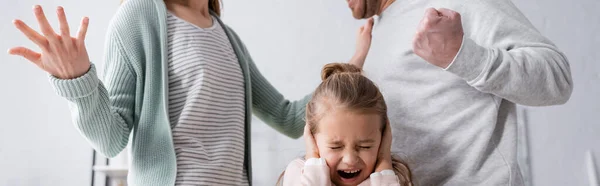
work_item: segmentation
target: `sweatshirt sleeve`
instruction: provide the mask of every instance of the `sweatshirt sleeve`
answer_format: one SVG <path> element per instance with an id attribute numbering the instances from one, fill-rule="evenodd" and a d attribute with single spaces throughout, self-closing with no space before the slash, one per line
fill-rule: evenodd
<path id="1" fill-rule="evenodd" d="M 515 103 L 530 106 L 543 106 L 563 104 L 570 98 L 573 87 L 569 63 L 565 55 L 551 42 L 540 34 L 520 11 L 508 0 L 468 0 L 463 6 L 456 8 L 462 16 L 463 27 L 465 33 L 461 48 L 453 61 L 445 70 L 460 76 L 469 84 L 480 91 L 493 94 Z"/>
<path id="2" fill-rule="evenodd" d="M 371 186 L 400 186 L 397 176 L 393 170 L 382 170 L 384 171 L 372 173 L 369 178 L 370 180 L 369 182 Z M 362 182 L 365 183 L 367 182 Z"/>
<path id="3" fill-rule="evenodd" d="M 315 185 L 324 186 L 332 186 L 331 180 L 329 174 L 329 169 L 326 163 L 324 158 L 312 158 L 304 162 L 303 160 L 297 159 L 293 161 L 288 165 L 284 174 L 283 183 L 284 186 L 317 186 Z"/>

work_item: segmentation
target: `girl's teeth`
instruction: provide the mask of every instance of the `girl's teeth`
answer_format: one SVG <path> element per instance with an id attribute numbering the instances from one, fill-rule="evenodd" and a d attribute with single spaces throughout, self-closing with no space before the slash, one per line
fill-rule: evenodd
<path id="1" fill-rule="evenodd" d="M 360 170 L 355 170 L 351 171 L 343 171 L 346 173 L 355 173 L 359 171 Z"/>

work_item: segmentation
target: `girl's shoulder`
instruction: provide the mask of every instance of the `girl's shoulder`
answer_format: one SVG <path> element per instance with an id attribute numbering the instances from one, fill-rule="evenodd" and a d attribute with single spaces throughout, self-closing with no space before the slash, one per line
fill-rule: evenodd
<path id="1" fill-rule="evenodd" d="M 291 174 L 297 173 L 301 173 L 301 171 L 303 168 L 305 164 L 305 160 L 301 158 L 297 158 L 293 160 L 287 165 L 286 172 L 285 174 L 288 174 L 288 172 Z M 298 170 L 300 171 L 295 171 Z M 291 172 L 289 172 L 290 170 Z"/>

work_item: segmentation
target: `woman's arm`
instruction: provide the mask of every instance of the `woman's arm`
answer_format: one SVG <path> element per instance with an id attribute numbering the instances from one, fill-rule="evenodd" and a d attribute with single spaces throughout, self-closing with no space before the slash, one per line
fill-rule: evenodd
<path id="1" fill-rule="evenodd" d="M 58 16 L 60 21 L 61 35 L 57 35 L 50 26 L 40 6 L 36 6 L 34 10 L 44 36 L 35 31 L 19 20 L 15 21 L 16 27 L 23 32 L 26 36 L 40 47 L 41 54 L 28 49 L 20 47 L 11 49 L 8 53 L 23 56 L 51 75 L 51 81 L 57 93 L 70 101 L 73 120 L 79 130 L 87 139 L 95 149 L 106 156 L 111 157 L 115 156 L 126 147 L 133 122 L 133 112 L 135 88 L 135 76 L 128 66 L 127 59 L 123 53 L 117 38 L 108 39 L 106 51 L 106 88 L 98 78 L 95 67 L 90 63 L 84 41 L 88 23 L 88 19 L 84 18 L 77 38 L 71 37 L 63 8 L 58 7 Z M 108 29 L 114 32 L 109 32 L 108 37 L 118 37 L 112 29 Z"/>
<path id="2" fill-rule="evenodd" d="M 312 93 L 297 101 L 292 101 L 288 100 L 274 87 L 268 81 L 260 72 L 253 61 L 247 49 L 237 34 L 232 29 L 228 28 L 228 29 L 232 34 L 234 42 L 238 42 L 240 45 L 242 54 L 237 57 L 245 57 L 245 60 L 248 64 L 251 82 L 252 92 L 252 103 L 253 113 L 261 119 L 267 124 L 278 131 L 292 138 L 298 138 L 302 135 L 302 131 L 305 124 L 304 118 L 306 105 L 312 96 Z"/>
<path id="3" fill-rule="evenodd" d="M 302 134 L 302 130 L 305 124 L 304 118 L 305 116 L 305 109 L 306 105 L 312 96 L 312 93 L 306 96 L 302 100 L 292 101 L 288 100 L 274 87 L 268 81 L 260 72 L 250 57 L 248 57 L 249 67 L 249 71 L 251 76 L 252 88 L 252 99 L 253 113 L 261 119 L 267 124 L 283 134 L 293 138 L 299 138 Z"/>
<path id="4" fill-rule="evenodd" d="M 356 49 L 355 53 L 349 62 L 349 63 L 354 65 L 362 69 L 363 66 L 371 45 L 372 34 L 372 29 L 374 22 L 373 18 L 370 18 L 364 26 L 361 26 L 358 32 L 357 37 L 357 42 Z"/>

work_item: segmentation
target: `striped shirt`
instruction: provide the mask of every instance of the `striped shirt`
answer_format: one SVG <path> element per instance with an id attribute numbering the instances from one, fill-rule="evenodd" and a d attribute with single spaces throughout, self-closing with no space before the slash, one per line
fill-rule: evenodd
<path id="1" fill-rule="evenodd" d="M 173 138 L 177 164 L 177 172 L 176 185 L 248 185 L 248 180 L 244 164 L 245 100 L 243 74 L 234 51 L 223 28 L 213 19 L 213 25 L 209 28 L 201 28 L 173 15 L 169 12 L 167 16 L 168 34 L 169 116 L 173 131 Z"/>

